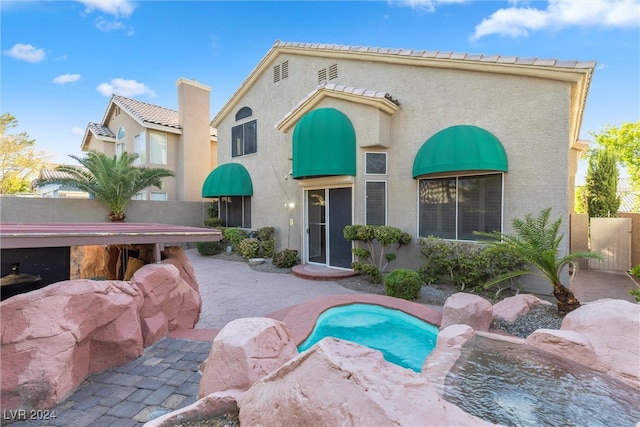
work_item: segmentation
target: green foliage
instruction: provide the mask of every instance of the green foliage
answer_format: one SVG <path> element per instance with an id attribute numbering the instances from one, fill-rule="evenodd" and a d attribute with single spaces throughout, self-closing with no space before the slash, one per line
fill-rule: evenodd
<path id="1" fill-rule="evenodd" d="M 279 268 L 290 268 L 294 266 L 299 263 L 298 252 L 297 250 L 285 249 L 281 251 L 274 254 L 272 260 L 273 265 Z"/>
<path id="2" fill-rule="evenodd" d="M 553 288 L 553 292 L 558 302 L 558 309 L 563 312 L 567 312 L 579 307 L 579 303 L 570 290 L 561 283 L 561 273 L 564 268 L 570 266 L 577 269 L 576 260 L 583 259 L 604 260 L 601 254 L 585 251 L 574 251 L 561 257 L 559 247 L 564 235 L 559 233 L 561 217 L 550 223 L 551 208 L 542 210 L 535 218 L 528 214 L 524 219 L 513 219 L 512 224 L 516 234 L 509 234 L 497 232 L 487 233 L 476 232 L 476 234 L 489 238 L 485 243 L 494 249 L 510 253 L 535 266 L 537 270 L 524 269 L 503 274 L 496 277 L 486 283 L 485 288 L 493 286 L 505 280 L 528 274 L 537 275 L 547 280 Z"/>
<path id="3" fill-rule="evenodd" d="M 263 240 L 259 239 L 261 244 L 260 253 L 261 256 L 266 258 L 270 258 L 274 256 L 276 245 L 276 239 L 274 238 L 270 238 Z"/>
<path id="4" fill-rule="evenodd" d="M 583 184 L 583 186 L 576 187 L 575 192 L 574 203 L 574 207 L 575 213 L 580 214 L 584 214 L 588 213 L 586 192 L 586 188 Z"/>
<path id="5" fill-rule="evenodd" d="M 620 127 L 611 126 L 607 126 L 599 133 L 593 133 L 591 134 L 599 146 L 609 148 L 626 167 L 634 187 L 636 190 L 640 190 L 640 121 L 634 122 L 624 122 Z"/>
<path id="6" fill-rule="evenodd" d="M 630 294 L 635 297 L 636 302 L 640 302 L 640 288 L 634 288 L 636 289 L 629 290 L 629 294 Z"/>
<path id="7" fill-rule="evenodd" d="M 457 285 L 462 290 L 469 288 L 476 290 L 481 290 L 486 282 L 494 277 L 526 268 L 523 260 L 518 257 L 499 248 L 490 248 L 474 243 L 469 243 L 449 241 L 430 236 L 419 240 L 420 253 L 425 257 L 425 262 L 418 270 L 420 276 L 426 283 L 431 284 L 443 280 L 449 281 Z M 504 286 L 498 289 L 496 296 L 503 290 L 516 284 L 510 278 Z"/>
<path id="8" fill-rule="evenodd" d="M 223 236 L 225 241 L 230 243 L 234 249 L 237 249 L 239 244 L 243 239 L 247 238 L 247 233 L 243 229 L 237 228 L 223 228 L 222 230 Z"/>
<path id="9" fill-rule="evenodd" d="M 260 241 L 256 238 L 246 238 L 241 240 L 238 246 L 238 252 L 244 257 L 249 259 L 258 257 L 261 247 Z"/>
<path id="10" fill-rule="evenodd" d="M 35 140 L 30 138 L 26 132 L 8 135 L 6 133 L 7 130 L 18 126 L 18 122 L 16 118 L 9 113 L 0 114 L 0 194 L 14 194 L 23 192 L 27 192 L 31 190 L 31 183 L 38 175 L 40 171 L 50 159 L 51 155 L 43 151 L 37 151 L 35 148 Z"/>
<path id="11" fill-rule="evenodd" d="M 640 278 L 640 264 L 638 264 L 630 269 L 630 273 L 631 275 L 637 277 L 635 278 Z"/>
<path id="12" fill-rule="evenodd" d="M 204 220 L 204 224 L 206 227 L 218 229 L 223 227 L 224 223 L 223 219 L 222 218 L 214 217 L 209 217 Z"/>
<path id="13" fill-rule="evenodd" d="M 605 148 L 592 153 L 589 159 L 589 162 L 585 186 L 585 193 L 589 217 L 610 217 L 616 215 L 620 206 L 620 198 L 617 194 L 618 174 L 617 159 L 612 150 Z"/>
<path id="14" fill-rule="evenodd" d="M 214 242 L 196 242 L 196 248 L 199 253 L 204 256 L 212 256 L 218 254 L 222 251 L 222 247 L 219 241 Z"/>
<path id="15" fill-rule="evenodd" d="M 385 293 L 388 296 L 410 300 L 415 300 L 419 296 L 422 285 L 422 281 L 418 273 L 412 270 L 404 269 L 398 269 L 393 271 L 385 277 L 384 283 Z"/>
<path id="16" fill-rule="evenodd" d="M 401 246 L 406 245 L 411 242 L 411 235 L 397 228 L 388 226 L 354 225 L 349 225 L 344 228 L 343 232 L 344 238 L 351 241 L 362 242 L 367 248 L 357 247 L 351 251 L 360 259 L 352 264 L 352 268 L 368 276 L 373 283 L 380 283 L 384 272 L 387 266 L 391 261 L 395 260 L 397 251 Z"/>
<path id="17" fill-rule="evenodd" d="M 92 150 L 83 159 L 73 155 L 69 156 L 79 162 L 84 168 L 79 168 L 72 165 L 59 165 L 56 170 L 64 173 L 64 177 L 41 180 L 40 183 L 54 183 L 72 186 L 89 193 L 102 202 L 110 209 L 110 219 L 115 220 L 124 220 L 124 210 L 134 195 L 148 187 L 152 186 L 162 188 L 162 178 L 175 176 L 172 170 L 160 168 L 138 167 L 133 164 L 138 157 L 136 153 L 123 152 L 120 156 L 108 156 L 103 153 Z"/>
<path id="18" fill-rule="evenodd" d="M 263 227 L 257 230 L 257 238 L 262 241 L 266 241 L 274 238 L 275 231 L 274 227 Z"/>

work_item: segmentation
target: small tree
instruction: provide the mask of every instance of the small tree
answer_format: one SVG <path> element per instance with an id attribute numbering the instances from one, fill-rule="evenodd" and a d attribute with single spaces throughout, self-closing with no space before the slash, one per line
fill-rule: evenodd
<path id="1" fill-rule="evenodd" d="M 563 256 L 559 255 L 559 246 L 563 237 L 559 230 L 562 221 L 561 217 L 550 223 L 551 208 L 543 209 L 535 218 L 527 214 L 524 220 L 516 218 L 511 222 L 516 234 L 508 234 L 495 231 L 490 233 L 478 232 L 475 233 L 492 239 L 482 242 L 498 249 L 507 251 L 517 256 L 536 267 L 538 271 L 526 269 L 522 269 L 499 275 L 486 283 L 485 289 L 508 279 L 528 274 L 537 275 L 546 279 L 553 286 L 553 294 L 556 298 L 558 310 L 566 313 L 578 308 L 580 304 L 571 290 L 564 286 L 561 280 L 561 273 L 565 267 L 572 265 L 576 270 L 577 266 L 575 262 L 579 259 L 586 259 L 603 260 L 602 255 L 586 251 L 575 251 Z"/>
<path id="2" fill-rule="evenodd" d="M 617 194 L 618 175 L 617 158 L 612 150 L 605 148 L 596 151 L 590 155 L 588 170 L 586 179 L 585 190 L 589 217 L 608 217 L 616 215 L 620 206 L 620 198 Z"/>
<path id="3" fill-rule="evenodd" d="M 124 152 L 119 156 L 110 157 L 103 153 L 95 151 L 89 151 L 86 157 L 81 159 L 73 155 L 69 156 L 78 161 L 85 169 L 69 165 L 58 166 L 56 170 L 63 172 L 67 175 L 66 177 L 41 180 L 41 183 L 54 183 L 73 186 L 92 195 L 96 199 L 101 201 L 110 209 L 109 218 L 112 222 L 124 222 L 125 216 L 124 210 L 135 194 L 148 187 L 153 186 L 161 189 L 162 185 L 161 178 L 175 176 L 171 170 L 160 168 L 136 167 L 134 163 L 139 154 Z"/>
<path id="4" fill-rule="evenodd" d="M 393 227 L 387 226 L 355 225 L 347 225 L 343 232 L 345 239 L 352 241 L 359 241 L 365 244 L 368 248 L 355 248 L 351 251 L 361 260 L 351 264 L 354 269 L 368 275 L 373 283 L 380 283 L 385 269 L 390 262 L 396 259 L 396 253 L 399 247 L 408 244 L 411 240 L 411 235 Z"/>
<path id="5" fill-rule="evenodd" d="M 37 151 L 35 148 L 35 140 L 30 138 L 26 132 L 22 132 L 17 134 L 7 135 L 7 130 L 18 126 L 18 122 L 16 118 L 9 113 L 4 113 L 0 117 L 0 194 L 13 194 L 31 190 L 31 183 L 37 176 L 39 172 L 52 156 L 44 151 Z"/>
<path id="6" fill-rule="evenodd" d="M 634 122 L 626 122 L 618 127 L 614 126 L 607 126 L 599 133 L 593 133 L 591 134 L 595 139 L 599 146 L 608 148 L 615 154 L 618 160 L 626 166 L 634 188 L 640 191 L 640 121 Z"/>

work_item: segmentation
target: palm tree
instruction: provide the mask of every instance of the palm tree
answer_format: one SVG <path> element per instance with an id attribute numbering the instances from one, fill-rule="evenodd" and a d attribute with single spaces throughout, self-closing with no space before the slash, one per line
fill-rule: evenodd
<path id="1" fill-rule="evenodd" d="M 559 218 L 553 222 L 549 222 L 551 207 L 541 211 L 536 218 L 526 215 L 524 220 L 515 218 L 511 223 L 517 234 L 507 234 L 496 231 L 490 233 L 478 232 L 476 234 L 492 239 L 485 242 L 493 247 L 503 249 L 521 258 L 526 262 L 536 267 L 538 271 L 526 269 L 515 271 L 498 276 L 485 283 L 485 289 L 505 280 L 527 274 L 531 274 L 543 277 L 552 285 L 559 312 L 567 313 L 579 307 L 580 303 L 570 289 L 562 284 L 561 273 L 565 267 L 570 266 L 577 269 L 576 260 L 585 259 L 604 260 L 601 254 L 585 251 L 575 251 L 560 257 L 558 247 L 564 235 L 558 235 L 562 220 Z"/>
<path id="2" fill-rule="evenodd" d="M 91 150 L 84 159 L 73 155 L 68 156 L 79 162 L 84 168 L 71 165 L 59 165 L 56 170 L 64 173 L 65 177 L 52 178 L 41 180 L 41 184 L 53 183 L 72 186 L 87 192 L 96 199 L 101 201 L 110 209 L 109 218 L 112 222 L 122 222 L 125 218 L 125 208 L 135 194 L 150 186 L 161 188 L 162 184 L 161 178 L 175 176 L 171 170 L 160 168 L 136 167 L 134 163 L 139 154 L 124 152 L 119 156 L 110 157 L 103 153 Z"/>

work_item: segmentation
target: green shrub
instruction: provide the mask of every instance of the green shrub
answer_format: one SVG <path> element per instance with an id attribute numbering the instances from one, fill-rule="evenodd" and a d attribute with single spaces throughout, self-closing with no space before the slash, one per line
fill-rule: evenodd
<path id="1" fill-rule="evenodd" d="M 630 273 L 631 275 L 637 277 L 635 278 L 640 278 L 640 264 L 639 264 L 630 269 Z"/>
<path id="2" fill-rule="evenodd" d="M 272 260 L 273 265 L 279 268 L 290 268 L 294 266 L 299 263 L 298 252 L 297 250 L 285 249 L 281 251 L 274 254 Z"/>
<path id="3" fill-rule="evenodd" d="M 636 288 L 628 291 L 629 293 L 630 294 L 635 297 L 636 302 L 640 302 L 640 288 Z"/>
<path id="4" fill-rule="evenodd" d="M 211 217 L 210 218 L 206 218 L 204 221 L 204 225 L 207 227 L 212 228 L 219 228 L 223 227 L 224 223 L 223 218 Z"/>
<path id="5" fill-rule="evenodd" d="M 405 269 L 396 269 L 384 278 L 385 295 L 393 297 L 400 298 L 407 300 L 416 300 L 420 294 L 422 283 L 420 276 L 416 271 Z"/>
<path id="6" fill-rule="evenodd" d="M 275 231 L 274 227 L 263 227 L 257 230 L 257 238 L 261 241 L 266 241 L 274 238 Z"/>
<path id="7" fill-rule="evenodd" d="M 238 252 L 244 257 L 249 259 L 253 258 L 257 258 L 261 248 L 260 241 L 256 238 L 246 238 L 241 240 L 238 246 Z"/>
<path id="8" fill-rule="evenodd" d="M 196 248 L 199 253 L 204 256 L 212 256 L 217 254 L 222 251 L 222 246 L 218 240 L 214 242 L 196 242 Z"/>
<path id="9" fill-rule="evenodd" d="M 243 229 L 237 228 L 223 228 L 222 231 L 224 240 L 230 243 L 234 249 L 237 249 L 239 244 L 243 239 L 247 238 L 247 233 Z"/>
<path id="10" fill-rule="evenodd" d="M 265 258 L 269 258 L 273 257 L 275 251 L 276 243 L 276 239 L 274 238 L 268 238 L 270 239 L 261 240 L 260 243 L 261 244 L 260 251 L 260 255 Z"/>

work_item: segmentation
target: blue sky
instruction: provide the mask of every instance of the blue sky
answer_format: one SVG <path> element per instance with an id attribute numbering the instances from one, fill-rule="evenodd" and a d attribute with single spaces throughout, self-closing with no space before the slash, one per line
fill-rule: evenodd
<path id="1" fill-rule="evenodd" d="M 572 60 L 594 60 L 598 62 L 589 94 L 580 138 L 591 139 L 590 132 L 598 132 L 606 125 L 640 120 L 640 2 L 633 0 L 469 1 L 462 0 L 342 1 L 290 1 L 268 2 L 87 0 L 83 1 L 3 1 L 1 6 L 1 113 L 9 112 L 19 120 L 19 126 L 14 132 L 26 132 L 36 140 L 36 148 L 54 153 L 54 161 L 74 163 L 69 154 L 81 156 L 80 143 L 88 122 L 102 120 L 111 92 L 173 109 L 177 107 L 176 81 L 181 77 L 191 78 L 212 87 L 211 118 L 215 115 L 277 40 L 287 41 L 447 51 Z"/>

